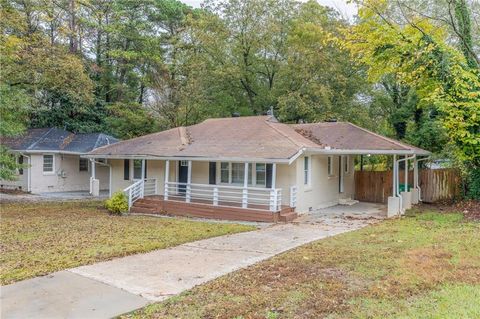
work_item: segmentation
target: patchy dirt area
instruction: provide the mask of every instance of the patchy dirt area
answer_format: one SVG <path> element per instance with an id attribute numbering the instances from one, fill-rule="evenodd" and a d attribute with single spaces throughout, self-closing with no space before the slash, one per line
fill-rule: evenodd
<path id="1" fill-rule="evenodd" d="M 426 209 L 435 210 L 441 212 L 451 213 L 454 212 L 459 212 L 463 214 L 466 219 L 480 221 L 480 200 L 466 200 L 458 202 L 453 203 L 451 202 L 447 202 L 431 204 L 423 204 L 418 207 Z"/>

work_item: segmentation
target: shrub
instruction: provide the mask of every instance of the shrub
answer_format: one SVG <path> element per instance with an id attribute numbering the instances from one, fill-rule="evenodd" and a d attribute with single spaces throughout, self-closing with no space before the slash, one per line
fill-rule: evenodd
<path id="1" fill-rule="evenodd" d="M 127 197 L 122 191 L 118 191 L 113 194 L 111 198 L 105 201 L 105 207 L 112 213 L 116 214 L 120 214 L 128 211 L 128 202 Z"/>
<path id="2" fill-rule="evenodd" d="M 467 179 L 467 198 L 472 199 L 480 200 L 480 168 L 473 168 L 466 174 L 468 174 Z"/>

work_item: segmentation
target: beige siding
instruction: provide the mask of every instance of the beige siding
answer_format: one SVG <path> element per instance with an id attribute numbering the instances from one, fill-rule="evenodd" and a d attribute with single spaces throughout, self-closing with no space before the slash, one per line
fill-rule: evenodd
<path id="1" fill-rule="evenodd" d="M 340 198 L 348 198 L 353 197 L 354 191 L 354 183 L 353 164 L 354 160 L 353 156 L 349 156 L 349 171 L 344 177 L 344 193 L 339 193 L 339 156 L 333 156 L 333 174 L 328 177 L 328 156 L 323 156 L 315 155 L 311 157 L 311 172 L 310 185 L 304 185 L 304 156 L 300 157 L 297 161 L 296 169 L 298 190 L 297 203 L 297 212 L 306 212 L 310 209 L 316 209 L 333 205 L 338 204 Z"/>
<path id="2" fill-rule="evenodd" d="M 91 174 L 91 167 L 86 171 L 79 171 L 79 164 L 80 156 L 74 155 L 53 154 L 54 162 L 54 171 L 50 173 L 43 172 L 43 154 L 31 154 L 31 164 L 29 169 L 31 170 L 31 189 L 32 193 L 52 192 L 73 191 L 89 191 L 89 182 Z M 105 190 L 109 188 L 109 169 L 107 166 L 96 164 L 96 176 L 100 181 L 100 189 Z M 27 174 L 27 169 L 24 174 Z"/>
<path id="3" fill-rule="evenodd" d="M 0 187 L 10 189 L 20 189 L 26 191 L 27 191 L 28 175 L 28 170 L 24 169 L 22 175 L 18 174 L 18 171 L 15 177 L 15 180 L 11 181 L 4 180 L 0 180 Z M 27 164 L 28 158 L 24 156 L 24 164 Z"/>

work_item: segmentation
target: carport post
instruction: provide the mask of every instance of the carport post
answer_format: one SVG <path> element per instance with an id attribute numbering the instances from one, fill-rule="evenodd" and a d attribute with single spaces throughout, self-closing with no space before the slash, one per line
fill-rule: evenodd
<path id="1" fill-rule="evenodd" d="M 405 157 L 404 171 L 405 169 L 404 174 L 405 174 L 404 185 L 405 185 L 404 190 L 406 193 L 408 190 L 408 159 L 408 155 L 405 155 L 404 159 Z"/>
<path id="2" fill-rule="evenodd" d="M 414 184 L 414 189 L 417 189 L 418 187 L 418 163 L 417 158 L 415 155 L 414 162 L 414 182 L 413 180 Z"/>
<path id="3" fill-rule="evenodd" d="M 393 187 L 392 192 L 392 196 L 396 197 L 396 154 L 394 154 L 393 157 L 393 168 L 392 172 L 393 178 L 393 184 L 392 182 Z"/>

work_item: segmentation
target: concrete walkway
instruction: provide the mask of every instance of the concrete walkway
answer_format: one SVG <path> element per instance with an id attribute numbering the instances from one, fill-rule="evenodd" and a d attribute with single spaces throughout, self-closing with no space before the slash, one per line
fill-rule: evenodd
<path id="1" fill-rule="evenodd" d="M 364 227 L 381 219 L 384 214 L 384 206 L 380 205 L 359 203 L 353 206 L 338 206 L 319 211 L 300 217 L 295 223 L 275 225 L 251 232 L 212 238 L 152 252 L 134 255 L 56 273 L 50 276 L 28 280 L 3 287 L 1 292 L 2 304 L 2 318 L 106 318 L 139 308 L 150 302 L 160 301 L 203 283 L 241 268 L 246 267 L 285 251 L 316 240 Z"/>

